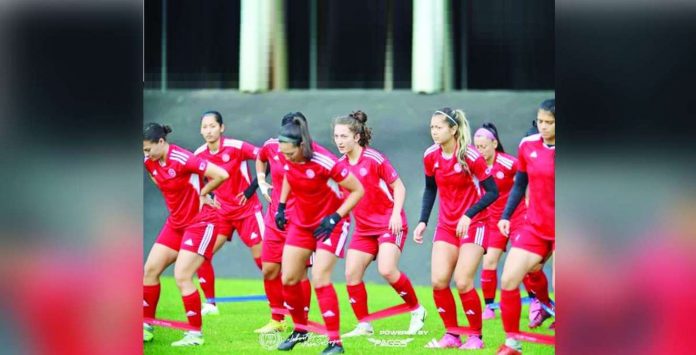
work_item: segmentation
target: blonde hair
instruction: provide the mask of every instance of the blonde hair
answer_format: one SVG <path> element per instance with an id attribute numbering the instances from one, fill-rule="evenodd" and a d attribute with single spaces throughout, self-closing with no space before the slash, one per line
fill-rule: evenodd
<path id="1" fill-rule="evenodd" d="M 446 107 L 439 110 L 435 111 L 435 115 L 440 115 L 445 117 L 445 122 L 451 127 L 458 126 L 454 136 L 457 141 L 458 147 L 456 154 L 457 159 L 467 173 L 470 171 L 466 162 L 467 150 L 472 141 L 470 126 L 465 114 L 461 109 L 454 109 Z"/>

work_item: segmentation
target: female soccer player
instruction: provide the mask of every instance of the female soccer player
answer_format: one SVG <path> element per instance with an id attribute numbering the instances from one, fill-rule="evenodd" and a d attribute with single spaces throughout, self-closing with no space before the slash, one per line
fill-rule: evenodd
<path id="1" fill-rule="evenodd" d="M 247 160 L 256 160 L 259 149 L 252 144 L 223 136 L 225 127 L 221 113 L 215 111 L 209 111 L 202 114 L 200 132 L 206 142 L 195 151 L 195 155 L 225 169 L 231 177 L 216 190 L 214 200 L 220 208 L 218 209 L 217 234 L 213 248 L 213 255 L 224 245 L 225 241 L 230 241 L 235 230 L 244 244 L 251 249 L 252 256 L 260 270 L 261 243 L 264 233 L 263 219 L 261 214 L 262 206 L 255 193 L 258 184 L 255 178 L 252 182 Z M 207 299 L 213 299 L 215 295 L 215 276 L 211 258 L 203 263 L 198 271 L 199 283 Z M 218 315 L 219 311 L 214 302 L 208 302 L 203 305 L 202 315 Z"/>
<path id="2" fill-rule="evenodd" d="M 497 266 L 502 254 L 506 250 L 508 238 L 500 233 L 496 225 L 504 209 L 517 169 L 518 163 L 515 157 L 505 153 L 502 143 L 499 138 L 496 126 L 492 123 L 486 123 L 474 133 L 474 143 L 476 148 L 486 161 L 490 174 L 496 183 L 499 193 L 499 198 L 488 208 L 489 218 L 489 237 L 487 253 L 483 258 L 483 266 L 481 274 L 481 285 L 486 306 L 483 313 L 483 319 L 495 319 L 495 311 L 488 306 L 494 302 L 497 286 Z M 526 208 L 525 204 L 520 204 L 515 210 L 511 218 L 511 226 L 513 233 L 524 223 Z"/>
<path id="3" fill-rule="evenodd" d="M 174 274 L 177 285 L 181 293 L 189 324 L 199 330 L 186 332 L 184 338 L 173 343 L 172 346 L 183 346 L 202 345 L 204 341 L 200 329 L 202 324 L 200 295 L 192 280 L 193 275 L 203 262 L 212 257 L 212 243 L 216 230 L 216 214 L 211 206 L 216 205 L 208 195 L 228 178 L 228 174 L 225 170 L 194 155 L 186 150 L 167 142 L 166 135 L 172 131 L 170 127 L 151 122 L 145 128 L 143 137 L 144 165 L 151 178 L 161 191 L 170 214 L 148 256 L 144 269 L 144 293 L 143 298 L 144 318 L 154 318 L 160 293 L 159 277 L 168 266 L 175 262 Z M 150 341 L 153 337 L 153 328 L 144 322 L 144 341 Z M 209 180 L 201 189 L 201 173 Z"/>
<path id="4" fill-rule="evenodd" d="M 527 186 L 529 186 L 529 202 L 525 227 L 516 235 L 512 235 L 512 247 L 507 257 L 503 270 L 501 286 L 501 310 L 504 329 L 508 337 L 503 345 L 498 349 L 498 354 L 521 354 L 522 350 L 520 342 L 514 339 L 514 334 L 519 332 L 519 324 L 521 304 L 519 286 L 525 274 L 551 256 L 555 249 L 555 99 L 549 99 L 541 104 L 537 114 L 537 126 L 540 133 L 522 139 L 518 151 L 519 166 L 515 181 L 498 226 L 502 235 L 510 235 L 510 219 L 515 209 L 522 199 Z M 539 301 L 550 306 L 549 299 L 541 299 L 538 294 Z"/>
<path id="5" fill-rule="evenodd" d="M 414 231 L 414 242 L 422 244 L 423 236 L 438 191 L 440 198 L 438 223 L 435 232 L 432 253 L 432 263 L 431 270 L 434 301 L 447 331 L 439 341 L 433 339 L 426 347 L 441 348 L 482 349 L 484 345 L 481 334 L 469 336 L 467 341 L 463 345 L 458 335 L 449 330 L 458 326 L 455 302 L 449 286 L 453 275 L 470 327 L 479 333 L 482 329 L 481 303 L 473 283 L 476 270 L 487 247 L 487 232 L 488 216 L 485 209 L 498 198 L 498 191 L 493 178 L 489 176 L 484 158 L 479 154 L 471 143 L 469 124 L 463 111 L 444 107 L 433 114 L 430 123 L 431 135 L 435 143 L 425 151 L 424 160 L 426 183 L 423 199 L 420 221 Z M 480 197 L 479 186 L 487 192 Z"/>
<path id="6" fill-rule="evenodd" d="M 262 249 L 262 268 L 264 279 L 264 286 L 271 310 L 271 319 L 269 323 L 254 332 L 259 333 L 269 333 L 285 330 L 284 314 L 278 311 L 284 309 L 283 287 L 280 275 L 283 249 L 287 235 L 286 231 L 279 230 L 275 224 L 274 216 L 277 210 L 285 172 L 283 168 L 286 162 L 284 156 L 280 153 L 278 139 L 274 138 L 266 141 L 258 155 L 256 162 L 257 179 L 262 193 L 269 203 L 264 222 L 266 227 Z M 311 285 L 305 273 L 300 283 L 303 290 L 305 312 L 309 312 L 309 308 L 311 297 Z M 306 122 L 304 115 L 300 112 L 289 112 L 282 118 L 281 126 L 292 122 L 293 118 L 297 117 Z M 293 213 L 294 199 L 291 193 L 287 199 L 285 212 L 289 215 Z M 270 166 L 271 186 L 266 181 L 266 173 Z"/>
<path id="7" fill-rule="evenodd" d="M 346 168 L 337 163 L 337 159 L 328 150 L 312 141 L 306 121 L 294 116 L 292 122 L 283 126 L 278 137 L 280 150 L 287 162 L 283 167 L 285 174 L 275 222 L 279 229 L 285 230 L 287 224 L 288 231 L 282 257 L 282 279 L 285 302 L 295 324 L 295 329 L 288 339 L 279 345 L 278 350 L 291 350 L 297 343 L 306 341 L 308 337 L 306 332 L 307 316 L 303 309 L 303 291 L 299 282 L 305 273 L 306 263 L 312 252 L 316 251 L 312 275 L 312 280 L 329 338 L 329 343 L 323 354 L 344 353 L 339 333 L 340 317 L 337 296 L 331 281 L 331 273 L 338 258 L 342 258 L 349 227 L 349 213 L 362 197 L 364 192 L 362 185 Z M 295 198 L 295 212 L 286 216 L 286 202 L 291 191 Z M 338 185 L 348 190 L 348 196 L 344 197 Z"/>
<path id="8" fill-rule="evenodd" d="M 356 222 L 356 227 L 349 246 L 346 259 L 346 272 L 347 288 L 352 308 L 359 322 L 354 330 L 343 336 L 348 337 L 374 334 L 371 324 L 361 320 L 368 315 L 368 300 L 363 278 L 366 269 L 373 260 L 377 260 L 379 272 L 411 308 L 412 315 L 408 334 L 415 334 L 423 327 L 426 314 L 425 308 L 420 305 L 409 278 L 398 269 L 398 262 L 405 243 L 408 227 L 403 207 L 405 199 L 405 187 L 395 169 L 383 154 L 368 146 L 371 138 L 371 129 L 366 125 L 367 115 L 360 110 L 347 116 L 340 117 L 334 120 L 334 141 L 340 153 L 344 154 L 339 160 L 358 178 L 365 190 L 365 195 L 351 212 Z"/>

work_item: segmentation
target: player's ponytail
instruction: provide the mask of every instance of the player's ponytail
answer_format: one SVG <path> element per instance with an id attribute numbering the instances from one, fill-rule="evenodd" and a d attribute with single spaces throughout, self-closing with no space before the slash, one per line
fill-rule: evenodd
<path id="1" fill-rule="evenodd" d="M 306 121 L 296 116 L 293 120 L 293 124 L 299 126 L 302 140 L 301 147 L 303 155 L 306 159 L 311 159 L 313 156 L 313 152 L 312 145 L 313 141 L 311 136 L 309 132 L 308 126 Z"/>
<path id="2" fill-rule="evenodd" d="M 496 151 L 504 153 L 505 151 L 501 141 L 498 133 L 497 128 L 493 123 L 489 122 L 485 122 L 484 124 L 483 122 L 482 128 L 490 132 L 494 137 L 497 142 L 497 144 Z"/>
<path id="3" fill-rule="evenodd" d="M 353 112 L 346 116 L 342 116 L 334 119 L 334 127 L 337 125 L 346 125 L 353 134 L 359 134 L 360 136 L 358 143 L 361 147 L 366 147 L 369 143 L 371 139 L 371 135 L 372 131 L 370 127 L 367 126 L 367 114 L 359 110 Z"/>
<path id="4" fill-rule="evenodd" d="M 295 117 L 297 117 L 305 121 L 306 123 L 306 117 L 300 112 L 287 112 L 289 113 L 285 114 L 281 121 L 281 126 L 285 125 L 292 122 Z"/>
<path id="5" fill-rule="evenodd" d="M 278 140 L 285 143 L 290 143 L 301 148 L 303 157 L 310 160 L 313 156 L 312 140 L 305 117 L 300 112 L 292 113 L 292 118 L 287 120 L 290 121 L 283 125 L 279 133 Z M 283 119 L 283 123 L 285 120 L 291 114 L 287 114 Z"/>
<path id="6" fill-rule="evenodd" d="M 458 145 L 457 153 L 456 153 L 458 161 L 461 164 L 465 171 L 469 172 L 468 166 L 466 162 L 467 151 L 471 142 L 471 132 L 469 123 L 463 111 L 459 109 L 455 109 L 457 110 L 453 110 L 454 117 L 457 121 L 458 126 L 457 131 L 455 134 L 455 138 L 457 139 Z"/>
<path id="7" fill-rule="evenodd" d="M 149 141 L 155 143 L 159 142 L 160 139 L 166 140 L 167 135 L 172 132 L 171 126 L 165 125 L 161 125 L 157 123 L 148 123 L 144 129 L 143 134 L 143 141 Z"/>

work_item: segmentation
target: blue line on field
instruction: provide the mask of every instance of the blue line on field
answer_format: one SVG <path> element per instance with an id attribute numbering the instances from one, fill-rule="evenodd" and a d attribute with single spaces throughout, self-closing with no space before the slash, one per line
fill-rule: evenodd
<path id="1" fill-rule="evenodd" d="M 252 295 L 248 296 L 241 296 L 221 297 L 211 298 L 207 299 L 209 303 L 218 302 L 222 303 L 229 302 L 238 302 L 261 301 L 266 301 L 267 299 L 266 295 Z"/>

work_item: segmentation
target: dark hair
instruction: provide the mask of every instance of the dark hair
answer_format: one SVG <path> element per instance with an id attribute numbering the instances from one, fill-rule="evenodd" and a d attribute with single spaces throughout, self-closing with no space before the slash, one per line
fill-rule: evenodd
<path id="1" fill-rule="evenodd" d="M 547 111 L 551 113 L 554 117 L 555 119 L 555 98 L 553 99 L 548 99 L 542 102 L 540 106 L 539 105 L 539 109 Z"/>
<path id="2" fill-rule="evenodd" d="M 287 112 L 289 113 L 285 114 L 281 121 L 281 126 L 285 125 L 292 122 L 295 117 L 297 117 L 301 119 L 306 123 L 306 117 L 300 112 Z"/>
<path id="3" fill-rule="evenodd" d="M 339 124 L 348 126 L 351 132 L 355 134 L 360 134 L 360 138 L 358 144 L 363 147 L 367 146 L 372 137 L 371 136 L 372 131 L 370 127 L 367 126 L 367 114 L 362 111 L 358 110 L 353 112 L 346 116 L 342 116 L 334 119 L 334 127 Z"/>
<path id="4" fill-rule="evenodd" d="M 201 117 L 201 121 L 205 116 L 211 115 L 214 116 L 214 117 L 216 121 L 219 125 L 223 125 L 223 119 L 221 114 L 217 111 L 208 111 L 204 113 L 203 113 Z"/>
<path id="5" fill-rule="evenodd" d="M 309 159 L 313 158 L 312 139 L 308 129 L 307 123 L 303 116 L 296 116 L 293 117 L 291 122 L 283 125 L 280 130 L 278 138 L 279 142 L 291 143 L 295 146 L 301 146 L 303 158 Z"/>
<path id="6" fill-rule="evenodd" d="M 497 128 L 492 122 L 485 122 L 481 127 L 491 132 L 494 136 L 498 143 L 496 150 L 496 151 L 504 153 L 504 148 L 501 140 L 500 140 Z"/>
<path id="7" fill-rule="evenodd" d="M 160 139 L 164 139 L 166 141 L 166 135 L 172 132 L 171 126 L 165 125 L 161 125 L 157 123 L 150 123 L 145 126 L 143 133 L 143 140 L 158 143 Z"/>
<path id="8" fill-rule="evenodd" d="M 524 136 L 527 137 L 539 133 L 537 126 L 536 120 L 533 120 L 532 123 L 532 127 L 526 131 Z"/>

